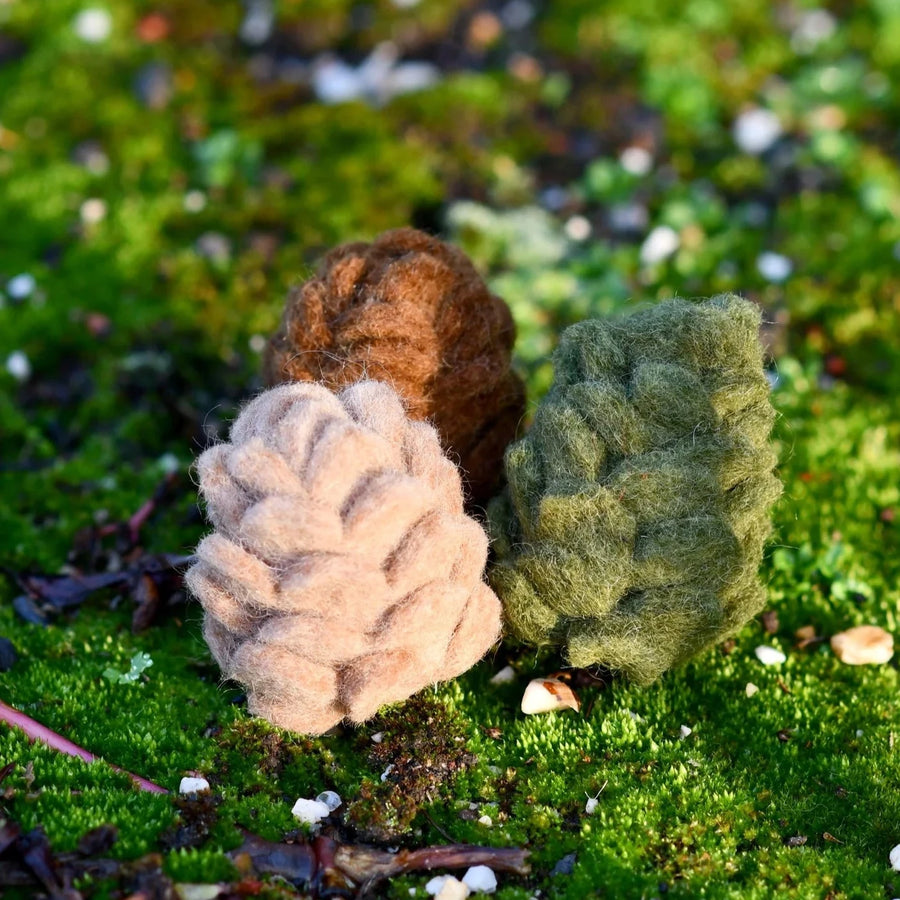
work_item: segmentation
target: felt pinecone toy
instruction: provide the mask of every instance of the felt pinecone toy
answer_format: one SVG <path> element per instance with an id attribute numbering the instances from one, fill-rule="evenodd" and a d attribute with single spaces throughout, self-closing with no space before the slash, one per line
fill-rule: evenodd
<path id="1" fill-rule="evenodd" d="M 326 255 L 316 276 L 290 291 L 279 330 L 270 340 L 264 353 L 263 372 L 267 385 L 290 381 L 318 381 L 336 390 L 366 377 L 389 383 L 400 394 L 412 419 L 431 421 L 438 430 L 443 447 L 460 466 L 468 498 L 473 505 L 484 505 L 498 488 L 504 450 L 513 439 L 524 412 L 524 385 L 509 365 L 516 329 L 505 302 L 491 293 L 464 252 L 420 231 L 408 228 L 385 232 L 372 243 L 348 243 Z"/>
<path id="2" fill-rule="evenodd" d="M 676 299 L 620 319 L 584 321 L 566 330 L 554 358 L 555 380 L 527 435 L 506 452 L 507 490 L 489 509 L 497 560 L 489 577 L 502 602 L 511 633 L 526 643 L 561 646 L 573 666 L 603 665 L 643 684 L 739 628 L 764 606 L 765 592 L 757 572 L 770 526 L 770 508 L 781 490 L 769 437 L 774 417 L 758 339 L 759 314 L 753 305 L 735 296 L 721 296 L 696 304 Z"/>
<path id="3" fill-rule="evenodd" d="M 215 531 L 200 542 L 186 582 L 205 609 L 204 635 L 224 674 L 247 686 L 249 710 L 281 726 L 304 733 L 322 733 L 346 717 L 360 723 L 387 703 L 402 700 L 426 685 L 458 675 L 474 664 L 499 637 L 500 601 L 482 580 L 488 542 L 483 527 L 464 513 L 460 479 L 454 464 L 444 456 L 433 427 L 409 420 L 397 395 L 388 385 L 364 381 L 336 395 L 318 384 L 288 384 L 266 391 L 247 405 L 233 425 L 229 441 L 206 450 L 198 460 L 200 487 Z"/>

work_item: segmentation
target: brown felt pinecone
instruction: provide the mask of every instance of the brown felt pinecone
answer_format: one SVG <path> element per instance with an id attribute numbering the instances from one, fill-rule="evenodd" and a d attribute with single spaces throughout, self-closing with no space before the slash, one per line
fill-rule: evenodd
<path id="1" fill-rule="evenodd" d="M 325 257 L 316 276 L 290 291 L 280 327 L 268 343 L 264 357 L 264 377 L 268 385 L 289 381 L 318 381 L 335 390 L 366 377 L 390 383 L 402 397 L 411 418 L 432 421 L 440 435 L 443 447 L 460 466 L 470 503 L 483 506 L 499 486 L 504 450 L 513 439 L 524 410 L 524 385 L 509 365 L 516 330 L 506 303 L 491 293 L 464 252 L 420 231 L 408 228 L 386 232 L 372 243 L 351 243 L 338 247 Z"/>
<path id="2" fill-rule="evenodd" d="M 396 393 L 384 383 L 362 382 L 336 395 L 318 384 L 288 384 L 263 392 L 244 409 L 232 427 L 230 442 L 211 447 L 198 460 L 200 487 L 215 531 L 201 541 L 186 581 L 205 609 L 204 635 L 224 674 L 247 686 L 249 710 L 281 726 L 304 733 L 322 733 L 346 717 L 357 723 L 369 718 L 384 704 L 401 700 L 427 685 L 459 675 L 475 663 L 497 639 L 500 625 L 500 601 L 482 580 L 488 541 L 482 526 L 465 514 L 458 470 L 443 454 L 434 428 L 408 418 Z"/>

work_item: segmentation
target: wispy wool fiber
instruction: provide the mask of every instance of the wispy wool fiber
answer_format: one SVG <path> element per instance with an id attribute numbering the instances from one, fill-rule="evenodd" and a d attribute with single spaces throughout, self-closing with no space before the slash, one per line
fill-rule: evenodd
<path id="1" fill-rule="evenodd" d="M 489 579 L 503 601 L 506 620 L 513 634 L 526 643 L 561 646 L 574 666 L 601 664 L 644 684 L 737 629 L 764 606 L 765 592 L 757 572 L 770 527 L 770 509 L 782 489 L 773 471 L 777 460 L 769 439 L 774 416 L 758 338 L 760 315 L 751 303 L 728 295 L 696 303 L 675 299 L 619 319 L 585 321 L 566 330 L 554 357 L 555 380 L 527 435 L 506 452 L 508 490 L 489 507 L 496 557 Z"/>
<path id="2" fill-rule="evenodd" d="M 290 291 L 280 327 L 267 346 L 263 360 L 264 378 L 269 385 L 290 381 L 318 381 L 336 390 L 366 377 L 390 383 L 402 397 L 412 418 L 432 421 L 440 434 L 443 446 L 462 469 L 466 492 L 475 506 L 485 504 L 499 486 L 504 450 L 514 438 L 524 411 L 525 386 L 509 365 L 516 331 L 507 304 L 491 293 L 464 252 L 420 231 L 408 228 L 385 232 L 372 243 L 351 243 L 338 247 L 325 257 L 316 276 Z"/>
<path id="3" fill-rule="evenodd" d="M 204 635 L 224 674 L 246 685 L 250 711 L 290 730 L 320 734 L 345 718 L 362 723 L 384 704 L 403 700 L 426 685 L 453 677 L 471 667 L 499 637 L 501 603 L 483 580 L 488 541 L 484 528 L 464 513 L 459 471 L 443 454 L 434 428 L 409 419 L 395 391 L 378 382 L 361 382 L 336 395 L 321 385 L 295 383 L 267 390 L 248 404 L 234 423 L 229 441 L 206 450 L 198 460 L 200 488 L 215 531 L 201 541 L 186 583 L 205 608 Z"/>

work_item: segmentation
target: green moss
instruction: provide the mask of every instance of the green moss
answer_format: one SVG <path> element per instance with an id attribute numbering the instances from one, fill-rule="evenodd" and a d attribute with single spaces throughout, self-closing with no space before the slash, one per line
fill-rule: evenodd
<path id="1" fill-rule="evenodd" d="M 585 713 L 528 718 L 517 712 L 525 682 L 560 667 L 558 655 L 508 648 L 460 680 L 425 694 L 446 711 L 473 762 L 394 839 L 412 845 L 457 840 L 532 847 L 534 871 L 524 882 L 501 875 L 500 899 L 658 896 L 745 898 L 898 896 L 900 880 L 886 863 L 900 820 L 895 756 L 897 668 L 843 668 L 823 643 L 795 652 L 793 630 L 811 624 L 822 635 L 867 621 L 897 630 L 900 575 L 900 405 L 897 128 L 900 121 L 897 19 L 892 3 L 831 4 L 820 41 L 802 37 L 806 3 L 774 18 L 769 0 L 658 2 L 567 0 L 541 5 L 536 22 L 482 51 L 469 42 L 470 4 L 430 0 L 402 10 L 391 1 L 282 0 L 273 45 L 246 48 L 237 36 L 243 4 L 198 0 L 0 3 L 0 562 L 12 570 L 59 571 L 79 531 L 101 516 L 120 520 L 141 507 L 174 461 L 183 469 L 260 381 L 251 338 L 275 327 L 287 287 L 302 278 L 327 245 L 398 225 L 446 226 L 473 254 L 517 318 L 519 362 L 534 405 L 551 387 L 549 358 L 565 326 L 632 308 L 633 300 L 738 292 L 760 303 L 774 355 L 776 435 L 786 490 L 762 572 L 781 625 L 773 636 L 751 622 L 729 652 L 708 650 L 647 688 L 617 682 L 607 689 L 579 688 Z M 330 788 L 361 806 L 363 784 L 381 801 L 383 762 L 372 758 L 373 725 L 308 742 L 249 719 L 213 665 L 199 635 L 199 609 L 177 608 L 139 638 L 130 634 L 130 601 L 101 595 L 44 630 L 21 621 L 9 608 L 16 588 L 0 581 L 0 630 L 19 650 L 20 661 L 0 678 L 0 696 L 114 763 L 176 788 L 182 774 L 198 769 L 221 797 L 215 825 L 200 846 L 165 853 L 169 874 L 184 882 L 231 876 L 225 857 L 246 827 L 275 839 L 295 830 L 293 800 Z M 3 804 L 25 827 L 43 823 L 58 849 L 72 848 L 85 828 L 110 821 L 122 834 L 112 853 L 128 859 L 159 849 L 181 814 L 171 799 L 138 793 L 108 766 L 63 759 L 2 727 L 0 761 L 17 761 Z M 447 69 L 442 83 L 376 108 L 318 104 L 306 87 L 259 75 L 266 56 L 280 63 L 328 50 L 356 65 L 380 40 L 395 40 L 404 59 L 438 59 Z M 152 552 L 188 553 L 204 530 L 187 477 L 179 495 L 144 528 L 143 543 Z M 743 108 L 759 105 L 776 111 L 785 134 L 763 157 L 741 153 L 730 129 Z M 135 96 L 135 78 L 147 62 L 172 67 L 170 104 L 150 110 Z M 87 45 L 73 32 L 73 18 L 89 4 L 113 15 L 109 41 Z M 676 230 L 680 247 L 665 261 L 642 262 L 640 243 L 660 223 Z M 115 686 L 102 676 L 107 667 L 124 672 L 138 651 L 154 659 L 139 683 Z M 756 262 L 766 249 L 786 254 L 794 270 L 784 282 L 767 281 Z M 533 54 L 548 78 L 530 84 L 510 72 L 512 53 Z M 151 11 L 168 16 L 169 37 L 145 43 L 137 25 Z M 651 151 L 650 172 L 629 172 L 618 155 L 635 142 Z M 443 209 L 464 198 L 491 214 L 459 226 Z M 785 666 L 764 669 L 751 651 L 765 641 L 789 652 Z M 21 385 L 4 369 L 8 355 L 25 351 L 33 376 Z M 8 280 L 27 271 L 38 289 L 23 301 L 9 297 Z M 428 876 L 409 876 L 377 890 L 405 900 Z M 396 710 L 397 733 L 415 739 L 418 704 Z M 107 204 L 103 220 L 85 225 L 79 209 L 91 197 Z M 228 253 L 209 260 L 200 239 L 211 231 L 225 239 Z M 491 685 L 488 678 L 509 661 L 519 673 L 513 684 Z M 572 874 L 550 874 L 556 862 L 573 852 Z M 533 223 L 510 239 L 509 225 L 524 218 Z M 606 782 L 592 818 L 583 808 Z"/>

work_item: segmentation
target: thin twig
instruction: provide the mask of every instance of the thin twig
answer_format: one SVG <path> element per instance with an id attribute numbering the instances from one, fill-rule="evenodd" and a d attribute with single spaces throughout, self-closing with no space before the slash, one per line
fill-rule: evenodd
<path id="1" fill-rule="evenodd" d="M 0 721 L 23 731 L 30 740 L 40 742 L 61 753 L 81 759 L 88 763 L 98 761 L 97 757 L 45 726 L 0 700 Z M 127 775 L 141 790 L 153 793 L 169 793 L 166 789 L 146 779 L 115 766 L 111 766 L 115 772 Z"/>

